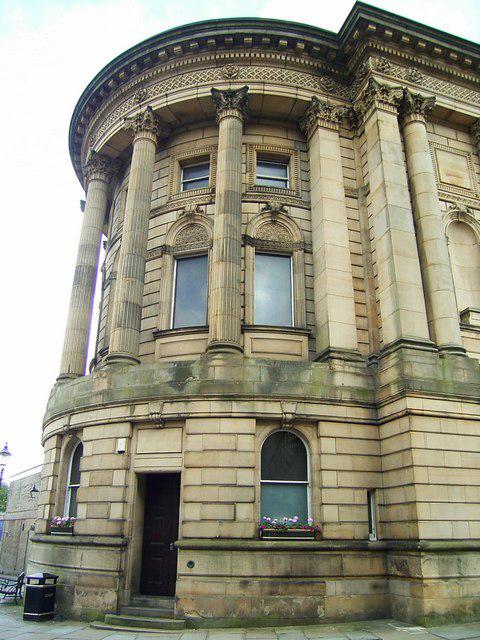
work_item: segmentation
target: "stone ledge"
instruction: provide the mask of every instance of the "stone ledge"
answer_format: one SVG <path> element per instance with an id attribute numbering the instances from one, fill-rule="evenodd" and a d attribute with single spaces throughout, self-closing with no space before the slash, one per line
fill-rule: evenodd
<path id="1" fill-rule="evenodd" d="M 31 538 L 31 542 L 43 544 L 68 545 L 75 546 L 110 547 L 124 547 L 128 545 L 128 539 L 122 537 L 104 536 L 87 536 L 83 535 L 63 536 L 58 536 L 46 534 L 36 534 Z"/>

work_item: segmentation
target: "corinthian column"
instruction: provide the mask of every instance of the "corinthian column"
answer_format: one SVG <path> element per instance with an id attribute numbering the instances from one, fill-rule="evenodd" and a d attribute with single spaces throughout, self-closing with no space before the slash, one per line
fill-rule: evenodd
<path id="1" fill-rule="evenodd" d="M 111 328 L 110 346 L 109 353 L 106 358 L 107 363 L 123 363 L 132 364 L 139 363 L 140 328 L 143 298 L 148 231 L 155 156 L 158 137 L 164 132 L 162 123 L 155 115 L 151 107 L 126 122 L 125 129 L 133 131 L 133 151 L 131 163 L 121 245 L 120 249 Z"/>
<path id="2" fill-rule="evenodd" d="M 317 359 L 336 357 L 359 359 L 356 324 L 353 281 L 348 230 L 346 205 L 339 135 L 339 127 L 345 110 L 320 101 L 315 96 L 300 123 L 309 143 L 313 264 L 314 272 L 314 293 Z"/>
<path id="3" fill-rule="evenodd" d="M 242 131 L 246 112 L 248 86 L 239 89 L 220 91 L 212 88 L 212 98 L 217 111 L 217 121 L 219 125 L 218 157 L 217 162 L 215 211 L 212 259 L 211 287 L 209 297 L 209 350 L 224 351 L 241 351 L 241 204 L 242 182 Z"/>
<path id="4" fill-rule="evenodd" d="M 84 176 L 87 193 L 84 215 L 80 238 L 63 348 L 59 379 L 80 376 L 85 374 L 85 370 L 90 329 L 102 231 L 105 221 L 107 207 L 108 185 L 113 173 L 112 166 L 108 158 L 92 151 L 84 169 Z"/>
<path id="5" fill-rule="evenodd" d="M 424 97 L 404 89 L 399 108 L 402 123 L 408 174 L 411 190 L 419 253 L 426 298 L 430 332 L 439 349 L 464 354 L 465 350 L 462 344 L 453 279 L 447 243 L 441 216 L 439 198 L 426 130 L 426 115 L 435 105 L 435 97 Z"/>
<path id="6" fill-rule="evenodd" d="M 370 192 L 369 212 L 373 228 L 373 239 L 377 269 L 378 296 L 380 309 L 383 348 L 404 345 L 422 348 L 432 348 L 429 335 L 423 288 L 411 204 L 397 114 L 397 106 L 402 90 L 382 84 L 371 77 L 354 111 L 364 124 Z"/>

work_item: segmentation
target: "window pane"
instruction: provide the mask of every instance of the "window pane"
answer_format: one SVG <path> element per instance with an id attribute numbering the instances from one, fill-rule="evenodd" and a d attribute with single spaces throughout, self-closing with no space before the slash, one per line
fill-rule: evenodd
<path id="1" fill-rule="evenodd" d="M 199 165 L 187 166 L 183 167 L 183 180 L 188 180 L 197 178 L 202 177 L 202 178 L 207 177 L 208 179 L 209 171 L 209 163 L 208 163 L 197 164 Z"/>
<path id="2" fill-rule="evenodd" d="M 256 184 L 262 186 L 269 186 L 279 188 L 288 188 L 288 181 L 285 179 L 277 179 L 262 177 L 257 176 Z"/>
<path id="3" fill-rule="evenodd" d="M 293 326 L 292 311 L 291 264 L 291 256 L 283 256 L 255 253 L 254 280 L 254 323 L 263 325 L 288 326 Z"/>
<path id="4" fill-rule="evenodd" d="M 208 262 L 207 255 L 203 255 L 186 258 L 176 259 L 176 276 L 174 302 L 173 328 L 200 326 L 204 326 L 206 322 L 207 296 Z"/>
<path id="5" fill-rule="evenodd" d="M 74 451 L 72 460 L 70 476 L 69 480 L 69 484 L 80 484 L 80 461 L 83 454 L 83 445 L 79 444 Z"/>
<path id="6" fill-rule="evenodd" d="M 299 437 L 288 431 L 277 431 L 270 435 L 265 441 L 262 448 L 261 457 L 261 480 L 304 481 L 308 480 L 307 467 L 307 454 L 305 445 Z"/>
<path id="7" fill-rule="evenodd" d="M 69 507 L 68 516 L 71 517 L 77 517 L 77 493 L 78 487 L 71 487 L 70 489 L 69 487 L 70 496 Z"/>
<path id="8" fill-rule="evenodd" d="M 285 179 L 287 178 L 287 163 L 278 163 L 258 160 L 257 163 L 257 175 L 261 176 L 265 176 L 274 177 Z"/>
<path id="9" fill-rule="evenodd" d="M 298 515 L 300 523 L 306 523 L 308 517 L 307 484 L 274 484 L 262 483 L 261 488 L 261 518 L 265 516 L 267 517 L 281 519 L 285 517 L 291 518 Z"/>
<path id="10" fill-rule="evenodd" d="M 209 186 L 209 181 L 208 176 L 207 178 L 203 178 L 182 183 L 182 190 L 184 191 L 193 189 L 204 188 Z"/>

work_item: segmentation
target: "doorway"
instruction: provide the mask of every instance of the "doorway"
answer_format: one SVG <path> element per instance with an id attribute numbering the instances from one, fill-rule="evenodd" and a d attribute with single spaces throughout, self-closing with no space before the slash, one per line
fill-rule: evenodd
<path id="1" fill-rule="evenodd" d="M 175 590 L 177 567 L 177 550 L 173 543 L 178 539 L 180 487 L 180 474 L 176 473 L 146 474 L 142 560 L 140 584 L 140 593 L 144 595 L 161 596 L 175 596 Z"/>

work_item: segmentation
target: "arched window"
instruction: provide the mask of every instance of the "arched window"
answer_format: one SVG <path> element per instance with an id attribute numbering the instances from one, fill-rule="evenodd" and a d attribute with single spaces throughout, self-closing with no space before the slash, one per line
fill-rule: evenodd
<path id="1" fill-rule="evenodd" d="M 455 220 L 448 225 L 447 232 L 451 262 L 458 308 L 459 313 L 468 308 L 480 308 L 480 248 L 476 234 L 472 227 L 464 222 Z"/>
<path id="2" fill-rule="evenodd" d="M 83 447 L 82 443 L 78 443 L 71 455 L 65 497 L 64 516 L 73 517 L 77 517 L 77 494 L 80 483 L 80 461 L 83 454 Z"/>
<path id="3" fill-rule="evenodd" d="M 309 478 L 307 448 L 299 436 L 289 431 L 283 430 L 272 433 L 264 442 L 261 453 L 261 517 L 267 517 L 280 519 L 298 516 L 300 523 L 306 523 L 310 514 L 309 501 Z"/>

